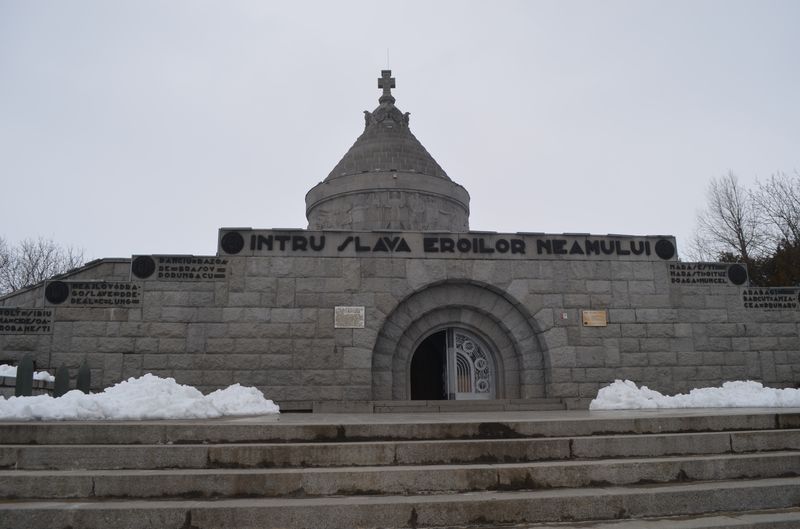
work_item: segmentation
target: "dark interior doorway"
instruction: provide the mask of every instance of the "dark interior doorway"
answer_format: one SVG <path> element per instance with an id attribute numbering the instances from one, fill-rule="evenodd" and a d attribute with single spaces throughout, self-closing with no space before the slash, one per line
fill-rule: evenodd
<path id="1" fill-rule="evenodd" d="M 446 364 L 446 331 L 442 330 L 433 334 L 425 339 L 417 348 L 412 358 L 410 373 L 411 400 L 446 400 L 447 396 L 445 380 Z"/>

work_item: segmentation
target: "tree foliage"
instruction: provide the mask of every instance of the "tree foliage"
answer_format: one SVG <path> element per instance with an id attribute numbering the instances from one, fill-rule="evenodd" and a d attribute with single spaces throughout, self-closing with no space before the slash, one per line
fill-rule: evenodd
<path id="1" fill-rule="evenodd" d="M 85 262 L 83 250 L 72 247 L 64 247 L 59 245 L 52 240 L 41 237 L 37 239 L 26 239 L 14 246 L 9 245 L 4 239 L 0 237 L 0 294 L 14 291 L 40 282 L 68 271 L 81 265 Z"/>
<path id="2" fill-rule="evenodd" d="M 742 262 L 748 265 L 750 279 L 753 284 L 764 286 L 800 285 L 800 173 L 796 172 L 791 175 L 780 173 L 775 174 L 765 181 L 758 181 L 753 189 L 748 190 L 739 183 L 735 175 L 730 173 L 709 183 L 706 209 L 698 215 L 696 236 L 692 242 L 690 253 L 692 258 L 705 261 Z"/>

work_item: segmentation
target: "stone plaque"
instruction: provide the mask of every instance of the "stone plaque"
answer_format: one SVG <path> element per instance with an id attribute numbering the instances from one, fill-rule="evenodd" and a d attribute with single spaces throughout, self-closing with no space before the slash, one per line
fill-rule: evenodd
<path id="1" fill-rule="evenodd" d="M 698 286 L 729 284 L 740 285 L 744 284 L 748 278 L 746 267 L 742 264 L 734 263 L 677 262 L 669 264 L 669 272 L 671 284 Z"/>
<path id="2" fill-rule="evenodd" d="M 583 326 L 592 327 L 605 327 L 608 325 L 607 314 L 607 310 L 582 310 L 582 318 Z"/>
<path id="3" fill-rule="evenodd" d="M 228 258 L 212 256 L 175 255 L 158 255 L 150 256 L 141 255 L 132 257 L 131 272 L 132 276 L 139 279 L 170 281 L 188 281 L 197 282 L 225 280 L 227 276 Z"/>
<path id="4" fill-rule="evenodd" d="M 365 328 L 365 307 L 361 306 L 336 306 L 334 316 L 334 328 Z"/>
<path id="5" fill-rule="evenodd" d="M 45 288 L 45 298 L 49 304 L 58 305 L 94 307 L 111 307 L 127 308 L 139 306 L 141 302 L 141 284 L 133 282 L 121 281 L 50 281 Z"/>
<path id="6" fill-rule="evenodd" d="M 800 307 L 800 288 L 786 287 L 751 287 L 743 289 L 742 293 L 744 309 L 770 310 L 798 310 Z"/>
<path id="7" fill-rule="evenodd" d="M 53 309 L 49 308 L 32 308 L 0 307 L 0 334 L 49 334 L 52 332 L 53 316 Z"/>

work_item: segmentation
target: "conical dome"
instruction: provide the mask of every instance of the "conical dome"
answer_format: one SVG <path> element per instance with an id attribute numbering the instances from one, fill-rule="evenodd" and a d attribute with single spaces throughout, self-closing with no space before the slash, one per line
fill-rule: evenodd
<path id="1" fill-rule="evenodd" d="M 384 90 L 377 108 L 372 112 L 364 111 L 365 130 L 323 182 L 312 188 L 306 196 L 307 214 L 310 229 L 318 230 L 335 229 L 371 230 L 468 231 L 469 195 L 463 187 L 451 181 L 445 172 L 411 132 L 409 128 L 409 113 L 402 113 L 395 105 L 395 98 L 390 94 L 395 82 L 390 70 L 383 70 L 377 85 Z"/>

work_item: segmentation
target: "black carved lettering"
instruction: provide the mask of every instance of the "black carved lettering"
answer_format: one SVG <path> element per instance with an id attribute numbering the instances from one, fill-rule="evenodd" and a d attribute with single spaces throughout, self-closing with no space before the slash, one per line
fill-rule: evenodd
<path id="1" fill-rule="evenodd" d="M 585 242 L 585 251 L 586 255 L 600 254 L 600 245 L 599 241 L 591 241 L 587 239 Z"/>
<path id="2" fill-rule="evenodd" d="M 429 253 L 435 253 L 439 252 L 437 245 L 438 239 L 433 237 L 424 237 L 423 240 L 423 248 L 424 252 Z"/>
<path id="3" fill-rule="evenodd" d="M 615 240 L 615 246 L 617 255 L 630 255 L 630 251 L 626 250 L 621 247 L 621 241 L 617 240 L 616 242 Z"/>
<path id="4" fill-rule="evenodd" d="M 307 251 L 308 242 L 305 236 L 292 236 L 292 251 Z"/>
<path id="5" fill-rule="evenodd" d="M 273 247 L 273 235 L 267 236 L 258 235 L 257 242 L 257 249 L 262 250 L 266 245 L 267 251 L 272 251 Z"/>
<path id="6" fill-rule="evenodd" d="M 488 247 L 485 246 L 485 241 L 483 238 L 479 238 L 481 239 L 478 239 L 479 243 L 479 252 L 482 253 L 493 253 L 495 252 L 494 248 Z"/>
<path id="7" fill-rule="evenodd" d="M 469 239 L 458 239 L 456 245 L 458 250 L 463 253 L 469 252 L 471 248 L 471 244 Z"/>
<path id="8" fill-rule="evenodd" d="M 441 252 L 455 253 L 455 242 L 452 238 L 444 237 L 439 239 L 440 246 Z"/>
<path id="9" fill-rule="evenodd" d="M 320 251 L 324 249 L 325 243 L 325 236 L 320 236 L 320 239 L 318 244 L 316 244 L 316 240 L 315 236 L 311 235 L 309 239 L 311 249 L 314 251 Z"/>
<path id="10" fill-rule="evenodd" d="M 541 255 L 544 250 L 548 255 L 552 253 L 552 246 L 550 240 L 543 240 L 539 239 L 537 242 L 537 253 Z"/>
<path id="11" fill-rule="evenodd" d="M 366 245 L 362 245 L 360 241 L 360 237 L 356 235 L 355 240 L 355 248 L 356 252 L 368 252 L 370 251 L 370 247 Z"/>
<path id="12" fill-rule="evenodd" d="M 613 242 L 614 241 L 600 241 L 601 252 L 607 255 L 610 255 L 614 253 L 615 249 Z M 608 242 L 608 247 L 606 247 L 606 242 Z"/>
<path id="13" fill-rule="evenodd" d="M 574 241 L 569 251 L 569 254 L 573 255 L 574 254 L 584 254 L 584 252 L 580 245 L 577 241 Z"/>
<path id="14" fill-rule="evenodd" d="M 495 243 L 495 249 L 496 249 L 498 253 L 506 253 L 509 251 L 510 247 L 508 240 L 504 239 L 498 239 Z"/>
<path id="15" fill-rule="evenodd" d="M 349 236 L 337 247 L 337 251 L 341 252 L 342 251 L 353 241 L 353 236 Z"/>
<path id="16" fill-rule="evenodd" d="M 553 247 L 553 252 L 556 254 L 567 254 L 568 252 L 566 248 L 567 241 L 563 239 L 557 239 L 552 241 Z"/>
<path id="17" fill-rule="evenodd" d="M 374 247 L 373 248 L 373 252 L 388 252 L 389 250 L 390 249 L 386 246 L 386 242 L 385 239 L 387 238 L 379 238 Z"/>
<path id="18" fill-rule="evenodd" d="M 290 240 L 290 236 L 286 235 L 278 235 L 276 236 L 275 237 L 275 241 L 276 240 L 280 243 L 279 248 L 281 251 L 285 251 L 286 247 L 286 243 Z"/>

